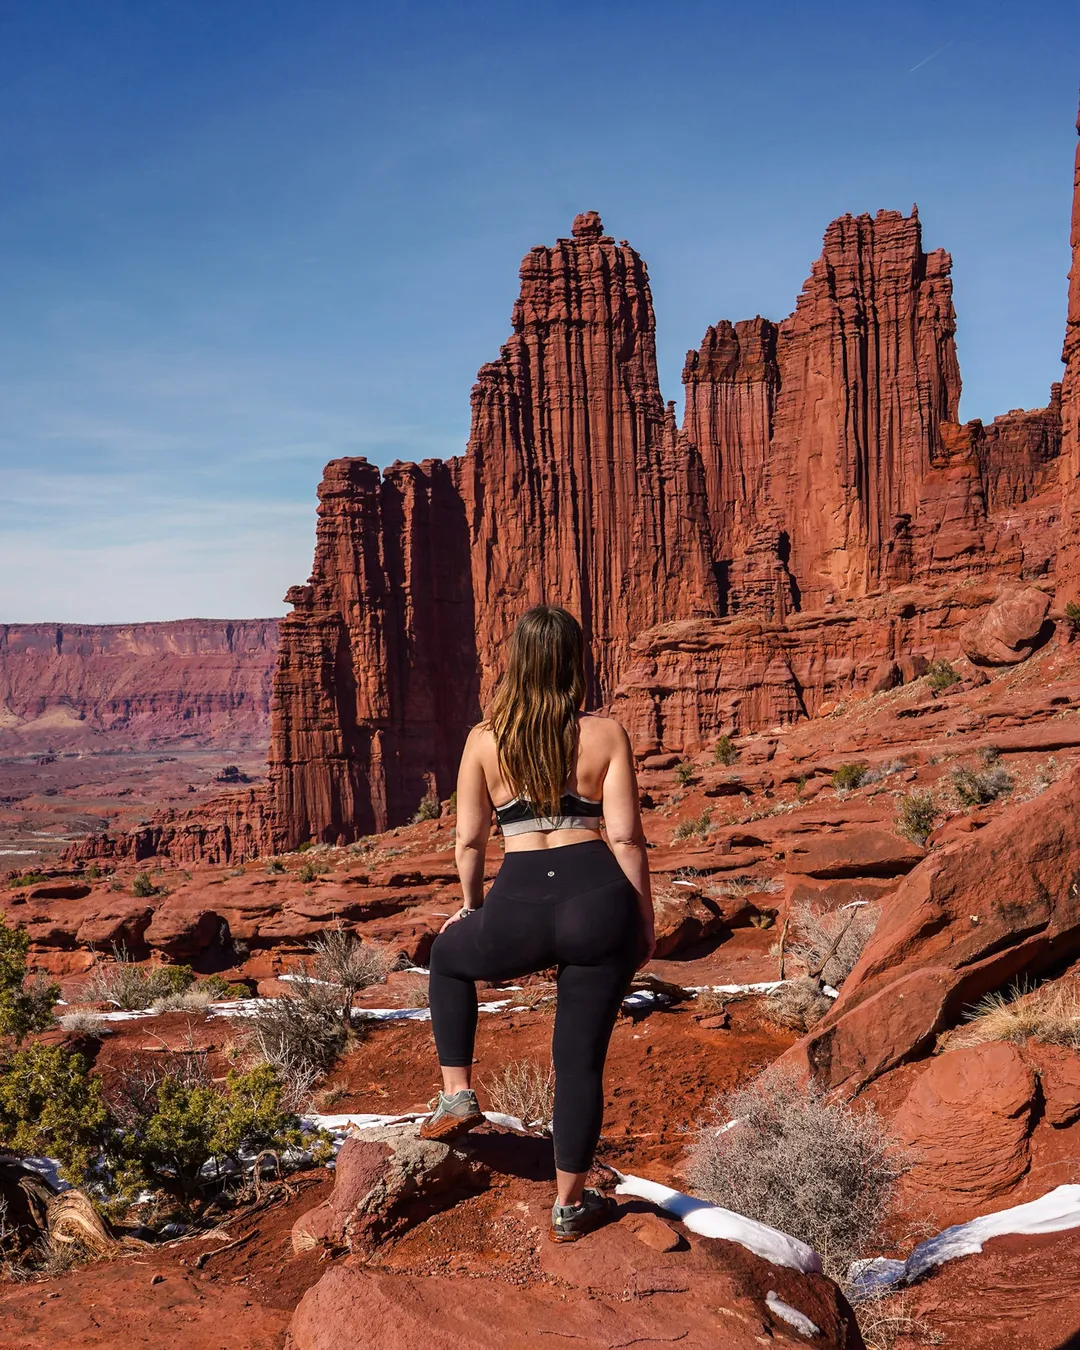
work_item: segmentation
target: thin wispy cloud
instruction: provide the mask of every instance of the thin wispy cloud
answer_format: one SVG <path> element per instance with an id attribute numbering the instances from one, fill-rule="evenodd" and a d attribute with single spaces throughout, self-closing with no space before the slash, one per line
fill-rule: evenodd
<path id="1" fill-rule="evenodd" d="M 912 73 L 918 70 L 937 57 L 954 44 L 951 41 L 946 43 L 931 53 L 909 68 L 908 73 Z"/>

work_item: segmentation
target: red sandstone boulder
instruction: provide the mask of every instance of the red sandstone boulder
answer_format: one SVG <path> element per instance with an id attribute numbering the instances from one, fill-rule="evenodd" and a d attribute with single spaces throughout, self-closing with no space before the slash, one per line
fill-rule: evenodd
<path id="1" fill-rule="evenodd" d="M 893 877 L 909 873 L 926 855 L 923 849 L 886 830 L 857 829 L 835 834 L 822 834 L 805 842 L 798 842 L 786 854 L 784 866 L 787 872 L 822 879 L 865 877 Z"/>
<path id="2" fill-rule="evenodd" d="M 831 1086 L 853 1093 L 892 1067 L 929 1050 L 937 1033 L 956 1023 L 967 1006 L 1025 973 L 1036 974 L 1052 968 L 1080 949 L 1080 767 L 1040 796 L 1005 814 L 975 834 L 958 838 L 930 856 L 897 886 L 876 931 L 830 1012 L 786 1057 L 816 1073 Z"/>
<path id="3" fill-rule="evenodd" d="M 753 907 L 744 896 L 713 899 L 690 887 L 673 885 L 658 889 L 654 897 L 656 921 L 655 925 L 657 942 L 656 957 L 663 958 L 725 928 L 748 922 Z"/>
<path id="4" fill-rule="evenodd" d="M 300 1253 L 317 1246 L 360 1252 L 372 1252 L 382 1240 L 405 1229 L 423 1215 L 423 1203 L 465 1180 L 473 1168 L 465 1157 L 445 1144 L 419 1138 L 415 1124 L 368 1129 L 358 1137 L 347 1140 L 337 1155 L 334 1189 L 329 1199 L 294 1222 L 292 1232 L 293 1251 Z"/>
<path id="5" fill-rule="evenodd" d="M 955 1208 L 958 1203 L 978 1211 L 1013 1188 L 1026 1172 L 1030 1163 L 1029 1137 L 1037 1091 L 1036 1075 L 1014 1044 L 995 1042 L 948 1052 L 932 1059 L 917 1080 L 891 1122 L 895 1133 L 912 1149 L 913 1167 L 905 1178 L 905 1187 L 921 1193 L 920 1212 L 938 1212 L 947 1205 L 950 1221 L 956 1221 Z"/>
<path id="6" fill-rule="evenodd" d="M 806 1276 L 768 1264 L 735 1244 L 691 1238 L 681 1250 L 661 1251 L 639 1241 L 640 1216 L 624 1209 L 625 1218 L 575 1244 L 557 1247 L 543 1239 L 538 1255 L 548 1280 L 501 1278 L 498 1264 L 481 1280 L 397 1273 L 363 1264 L 354 1257 L 334 1265 L 299 1303 L 290 1326 L 285 1350 L 353 1350 L 359 1342 L 389 1350 L 516 1350 L 569 1341 L 585 1350 L 608 1350 L 615 1345 L 657 1346 L 675 1341 L 686 1350 L 757 1350 L 764 1344 L 787 1350 L 810 1343 L 824 1350 L 861 1350 L 863 1343 L 851 1311 L 835 1286 L 822 1275 Z M 810 1342 L 773 1311 L 779 1302 L 799 1311 L 819 1329 Z M 522 1249 L 522 1258 L 533 1256 L 531 1242 Z"/>
<path id="7" fill-rule="evenodd" d="M 1046 620 L 1051 598 L 1047 593 L 1030 586 L 1007 588 L 982 615 L 972 620 L 960 630 L 960 641 L 966 655 L 977 664 L 998 666 L 1015 664 L 1030 656 Z"/>

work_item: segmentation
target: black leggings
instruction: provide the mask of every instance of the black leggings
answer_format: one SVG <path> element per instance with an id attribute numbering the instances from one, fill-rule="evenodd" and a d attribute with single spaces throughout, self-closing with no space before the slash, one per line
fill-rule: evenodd
<path id="1" fill-rule="evenodd" d="M 552 1050 L 555 1074 L 554 1147 L 557 1168 L 570 1172 L 586 1172 L 591 1165 L 603 1118 L 603 1072 L 610 1034 L 636 965 L 639 948 L 640 920 L 635 891 L 604 841 L 594 840 L 558 848 L 508 853 L 479 913 L 458 921 L 435 940 L 430 961 L 430 1009 L 440 1065 L 463 1068 L 472 1064 L 477 1014 L 476 980 L 501 981 L 557 965 L 558 996 Z"/>

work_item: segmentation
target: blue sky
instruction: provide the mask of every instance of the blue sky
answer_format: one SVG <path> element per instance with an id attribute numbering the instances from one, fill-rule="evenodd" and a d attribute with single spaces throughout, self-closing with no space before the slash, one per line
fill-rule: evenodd
<path id="1" fill-rule="evenodd" d="M 919 205 L 925 244 L 952 252 L 966 418 L 1042 404 L 1059 373 L 1068 263 L 1068 219 L 1080 59 L 1080 5 L 1059 3 L 712 3 L 352 3 L 264 0 L 37 0 L 0 5 L 0 621 L 106 622 L 283 613 L 282 594 L 310 571 L 316 482 L 327 458 L 363 453 L 376 462 L 460 453 L 467 435 L 471 382 L 506 337 L 522 254 L 567 232 L 577 210 L 598 208 L 610 233 L 630 240 L 648 261 L 656 304 L 662 389 L 678 400 L 683 354 L 716 319 L 789 314 L 829 221 L 838 214 Z"/>

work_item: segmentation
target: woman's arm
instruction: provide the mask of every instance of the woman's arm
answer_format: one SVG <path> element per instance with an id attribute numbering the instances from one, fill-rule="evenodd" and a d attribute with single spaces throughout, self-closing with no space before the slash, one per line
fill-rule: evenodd
<path id="1" fill-rule="evenodd" d="M 475 727 L 470 733 L 462 755 L 457 782 L 455 859 L 463 894 L 463 912 L 479 908 L 483 900 L 483 880 L 487 841 L 490 833 L 492 807 L 479 750 L 480 740 L 484 733 L 482 727 Z M 453 917 L 449 922 L 455 921 L 460 915 Z"/>
<path id="2" fill-rule="evenodd" d="M 655 949 L 654 915 L 648 859 L 641 818 L 637 784 L 629 738 L 622 727 L 613 722 L 614 745 L 603 787 L 603 810 L 608 842 L 622 870 L 636 890 L 646 951 L 639 964 L 639 969 L 650 960 Z"/>

